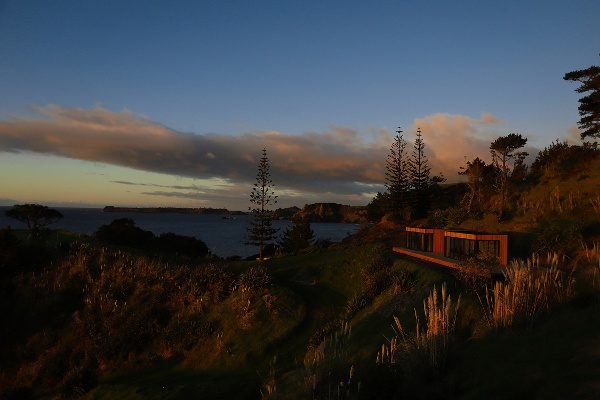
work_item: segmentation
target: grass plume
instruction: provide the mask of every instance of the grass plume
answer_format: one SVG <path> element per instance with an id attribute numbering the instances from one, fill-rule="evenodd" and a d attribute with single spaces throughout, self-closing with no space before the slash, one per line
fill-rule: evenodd
<path id="1" fill-rule="evenodd" d="M 453 303 L 451 297 L 447 292 L 446 286 L 444 283 L 439 294 L 434 286 L 427 299 L 423 301 L 424 321 L 423 325 L 415 308 L 414 312 L 416 324 L 414 333 L 407 333 L 398 318 L 394 316 L 396 335 L 390 341 L 389 345 L 383 344 L 381 350 L 377 356 L 377 363 L 393 365 L 402 361 L 410 368 L 414 370 L 436 370 L 444 365 L 447 359 L 452 340 L 461 299 L 460 294 L 457 302 Z"/>

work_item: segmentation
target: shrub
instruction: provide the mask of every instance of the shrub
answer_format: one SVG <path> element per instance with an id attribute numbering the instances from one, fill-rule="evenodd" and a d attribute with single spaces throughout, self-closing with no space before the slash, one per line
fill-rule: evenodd
<path id="1" fill-rule="evenodd" d="M 461 207 L 456 207 L 448 209 L 447 221 L 449 226 L 458 226 L 463 222 L 468 219 L 469 215 L 467 210 Z"/>
<path id="2" fill-rule="evenodd" d="M 210 263 L 193 269 L 187 283 L 189 286 L 188 293 L 197 298 L 201 297 L 204 304 L 209 305 L 217 303 L 227 296 L 232 290 L 234 283 L 234 278 L 221 264 Z"/>
<path id="3" fill-rule="evenodd" d="M 207 256 L 210 251 L 204 242 L 194 237 L 180 235 L 169 232 L 167 233 L 162 233 L 159 237 L 155 239 L 155 249 L 162 253 L 186 256 L 192 258 L 202 258 Z"/>
<path id="4" fill-rule="evenodd" d="M 532 246 L 532 253 L 541 254 L 556 253 L 569 256 L 573 255 L 582 241 L 582 229 L 583 227 L 581 223 L 571 223 L 563 224 L 555 222 L 543 222 L 539 224 L 538 230 L 540 232 Z"/>
<path id="5" fill-rule="evenodd" d="M 283 235 L 279 244 L 283 252 L 290 254 L 306 249 L 311 246 L 314 239 L 314 233 L 310 226 L 310 222 L 299 220 L 293 220 L 293 225 L 287 228 L 283 233 Z"/>
<path id="6" fill-rule="evenodd" d="M 461 264 L 459 268 L 454 270 L 454 274 L 464 285 L 475 293 L 482 294 L 492 279 L 491 273 L 492 269 L 499 266 L 499 260 L 495 253 L 489 252 L 480 252 L 474 257 L 469 257 L 465 262 Z"/>
<path id="7" fill-rule="evenodd" d="M 128 218 L 114 219 L 110 224 L 101 226 L 94 234 L 99 241 L 106 244 L 119 245 L 137 248 L 149 247 L 155 237 L 153 233 L 135 226 L 135 222 L 131 219 Z"/>
<path id="8" fill-rule="evenodd" d="M 265 267 L 261 266 L 251 267 L 240 274 L 238 282 L 240 289 L 244 292 L 250 292 L 265 288 L 269 285 L 271 278 L 267 271 Z"/>
<path id="9" fill-rule="evenodd" d="M 429 214 L 427 219 L 426 226 L 433 228 L 444 228 L 448 223 L 448 210 L 436 210 Z"/>

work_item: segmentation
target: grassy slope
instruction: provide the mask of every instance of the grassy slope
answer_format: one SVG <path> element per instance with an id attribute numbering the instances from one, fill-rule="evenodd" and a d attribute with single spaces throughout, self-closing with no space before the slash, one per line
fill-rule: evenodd
<path id="1" fill-rule="evenodd" d="M 355 375 L 364 382 L 360 398 L 384 398 L 407 395 L 419 398 L 457 398 L 466 399 L 489 398 L 594 398 L 600 395 L 600 306 L 598 300 L 566 305 L 533 325 L 518 327 L 507 333 L 481 335 L 481 317 L 476 300 L 465 295 L 465 291 L 448 269 L 395 255 L 393 269 L 410 271 L 415 281 L 415 289 L 410 295 L 395 293 L 393 288 L 387 289 L 351 319 L 352 333 L 346 345 L 346 362 L 356 367 Z M 270 260 L 266 264 L 274 279 L 270 288 L 249 298 L 252 312 L 246 321 L 241 321 L 237 310 L 246 299 L 238 293 L 230 296 L 212 311 L 210 316 L 224 334 L 219 340 L 206 341 L 184 353 L 153 363 L 105 372 L 98 386 L 86 395 L 86 399 L 211 398 L 260 398 L 260 390 L 274 356 L 278 392 L 282 398 L 303 398 L 303 361 L 307 353 L 307 346 L 314 334 L 340 315 L 351 296 L 361 290 L 363 283 L 355 259 L 365 252 L 365 246 L 355 242 L 352 247 L 337 251 Z M 422 309 L 422 300 L 434 285 L 438 286 L 447 281 L 453 299 L 463 292 L 462 313 L 459 321 L 461 341 L 452 363 L 445 373 L 428 381 L 415 381 L 422 389 L 396 387 L 394 381 L 406 379 L 374 367 L 377 350 L 392 334 L 392 315 L 398 315 L 402 323 L 410 329 L 414 326 L 413 308 Z M 566 224 L 581 221 L 597 221 L 599 217 L 592 201 L 597 201 L 600 191 L 600 160 L 596 160 L 588 171 L 565 177 L 547 177 L 514 199 L 518 207 L 511 221 L 499 224 L 492 215 L 477 221 L 466 221 L 462 227 L 487 231 L 534 230 L 551 220 Z M 387 245 L 392 244 L 397 233 L 392 227 L 382 224 L 360 238 L 365 242 L 383 240 Z M 250 262 L 235 262 L 228 269 L 237 274 L 255 264 Z M 264 295 L 274 296 L 278 312 L 265 308 Z"/>
<path id="2" fill-rule="evenodd" d="M 595 159 L 585 169 L 575 170 L 568 174 L 548 173 L 541 177 L 538 182 L 528 184 L 519 190 L 509 193 L 509 204 L 515 204 L 512 219 L 500 223 L 494 215 L 489 214 L 480 220 L 468 220 L 461 224 L 462 228 L 491 232 L 514 231 L 525 232 L 538 230 L 541 223 L 548 221 L 564 223 L 597 221 L 600 217 L 600 159 Z M 593 204 L 597 204 L 596 209 Z"/>
<path id="3" fill-rule="evenodd" d="M 392 334 L 392 316 L 397 314 L 408 329 L 414 326 L 413 307 L 421 312 L 423 299 L 432 286 L 447 282 L 453 299 L 462 292 L 461 342 L 459 354 L 444 375 L 428 382 L 418 381 L 425 389 L 420 398 L 566 398 L 575 391 L 579 398 L 592 398 L 600 391 L 600 321 L 597 317 L 600 307 L 597 300 L 567 306 L 531 327 L 517 327 L 510 333 L 473 338 L 480 322 L 477 302 L 465 295 L 465 291 L 448 269 L 399 256 L 394 256 L 393 270 L 405 270 L 411 273 L 415 283 L 414 290 L 410 296 L 387 289 L 350 320 L 352 335 L 345 346 L 348 365 L 355 365 L 355 376 L 363 381 L 361 398 L 382 398 L 407 395 L 393 384 L 400 377 L 375 368 L 375 359 L 378 349 Z M 340 314 L 351 295 L 361 289 L 362 281 L 354 260 L 363 256 L 369 244 L 348 250 L 270 260 L 267 264 L 274 280 L 267 293 L 276 297 L 283 308 L 277 316 L 267 314 L 256 297 L 251 300 L 257 304 L 255 317 L 248 326 L 240 328 L 239 318 L 232 312 L 238 300 L 234 294 L 212 311 L 213 318 L 220 320 L 227 351 L 216 351 L 214 343 L 208 342 L 184 354 L 166 360 L 105 373 L 99 385 L 84 397 L 90 399 L 204 398 L 259 398 L 262 381 L 268 374 L 270 361 L 277 357 L 275 364 L 278 392 L 282 398 L 303 398 L 303 361 L 307 351 L 307 344 L 314 333 Z M 230 265 L 232 271 L 242 271 L 254 263 L 241 262 Z M 405 388 L 411 397 L 415 395 L 415 388 Z"/>
<path id="4" fill-rule="evenodd" d="M 128 398 L 144 398 L 149 393 L 160 394 L 160 398 L 184 398 L 188 395 L 201 394 L 203 398 L 243 398 L 259 396 L 261 377 L 268 373 L 269 361 L 276 356 L 278 369 L 283 372 L 295 369 L 298 361 L 303 359 L 310 337 L 338 313 L 350 294 L 357 289 L 358 280 L 356 274 L 348 268 L 350 259 L 354 256 L 354 252 L 332 253 L 302 255 L 291 258 L 270 260 L 267 264 L 274 281 L 268 292 L 277 298 L 283 311 L 266 325 L 256 320 L 263 318 L 269 319 L 268 315 L 258 315 L 254 322 L 250 321 L 248 327 L 241 328 L 238 316 L 231 311 L 233 299 L 228 300 L 213 312 L 221 322 L 227 349 L 226 354 L 220 353 L 213 358 L 198 354 L 187 354 L 187 360 L 181 364 L 168 364 L 140 370 L 113 374 L 103 380 L 87 397 L 96 399 L 117 397 Z M 230 266 L 232 270 L 242 270 L 255 263 L 240 262 Z M 161 389 L 156 391 L 147 387 Z"/>

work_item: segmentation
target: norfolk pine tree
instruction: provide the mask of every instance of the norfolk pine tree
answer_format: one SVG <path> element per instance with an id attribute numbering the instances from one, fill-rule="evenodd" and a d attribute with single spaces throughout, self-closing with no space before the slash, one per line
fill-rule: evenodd
<path id="1" fill-rule="evenodd" d="M 424 215 L 429 207 L 430 199 L 430 189 L 433 183 L 429 173 L 431 169 L 428 165 L 428 160 L 424 153 L 425 144 L 422 138 L 420 127 L 418 128 L 413 150 L 412 156 L 407 162 L 408 177 L 410 184 L 410 205 L 415 211 L 417 216 L 420 217 Z"/>
<path id="2" fill-rule="evenodd" d="M 388 192 L 388 204 L 387 208 L 389 212 L 396 214 L 400 213 L 407 205 L 407 195 L 409 188 L 409 181 L 407 173 L 407 164 L 405 152 L 406 142 L 403 138 L 401 127 L 398 128 L 386 160 L 386 174 L 385 172 L 386 181 L 385 185 Z"/>
<path id="3" fill-rule="evenodd" d="M 246 229 L 245 245 L 254 245 L 259 247 L 259 261 L 263 260 L 263 252 L 264 246 L 274 240 L 279 229 L 272 226 L 274 214 L 268 207 L 277 203 L 277 197 L 272 189 L 274 185 L 271 179 L 269 162 L 266 149 L 263 149 L 254 186 L 250 195 L 250 201 L 252 205 L 249 209 L 253 215 L 253 219 L 250 224 Z"/>

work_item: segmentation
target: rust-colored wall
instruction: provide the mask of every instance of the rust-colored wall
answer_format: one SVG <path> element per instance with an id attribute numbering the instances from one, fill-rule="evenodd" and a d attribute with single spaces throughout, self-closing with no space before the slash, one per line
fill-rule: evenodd
<path id="1" fill-rule="evenodd" d="M 508 234 L 490 234 L 467 232 L 462 232 L 446 231 L 445 229 L 435 228 L 428 228 L 406 227 L 406 231 L 422 233 L 433 233 L 433 252 L 435 253 L 444 254 L 445 244 L 445 237 L 447 236 L 466 239 L 477 240 L 492 240 L 499 241 L 499 260 L 501 265 L 508 265 Z"/>
<path id="2" fill-rule="evenodd" d="M 437 253 L 444 254 L 445 239 L 445 230 L 443 229 L 434 229 L 433 232 L 433 252 Z"/>

